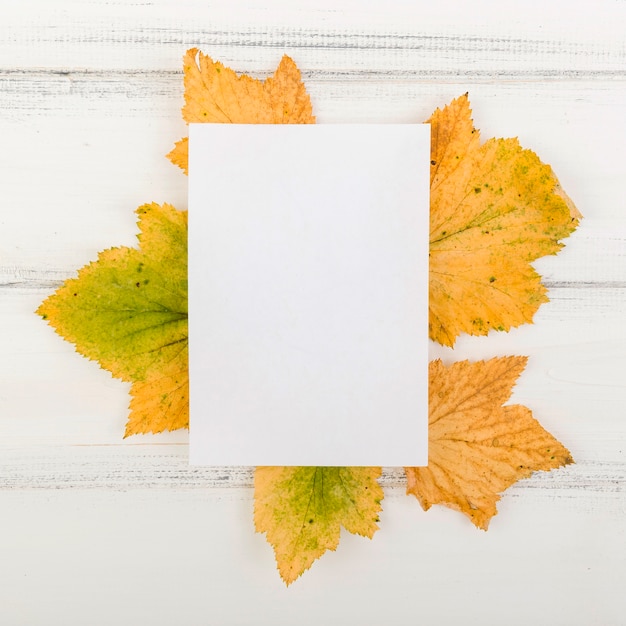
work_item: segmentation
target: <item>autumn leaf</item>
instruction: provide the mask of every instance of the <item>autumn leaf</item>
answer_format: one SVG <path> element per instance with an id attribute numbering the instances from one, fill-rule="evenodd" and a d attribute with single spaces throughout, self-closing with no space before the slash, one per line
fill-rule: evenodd
<path id="1" fill-rule="evenodd" d="M 255 474 L 255 498 L 254 519 L 257 532 L 266 533 L 267 540 L 273 546 L 280 575 L 288 585 L 310 567 L 312 563 L 328 550 L 335 550 L 339 542 L 341 526 L 350 532 L 371 538 L 378 528 L 377 524 L 383 492 L 377 480 L 381 473 L 381 468 L 359 467 L 258 467 Z"/>
<path id="2" fill-rule="evenodd" d="M 182 110 L 183 118 L 187 123 L 288 124 L 304 124 L 315 123 L 310 98 L 302 81 L 300 72 L 292 59 L 285 54 L 273 76 L 262 81 L 238 74 L 194 48 L 184 55 L 183 62 L 184 70 L 185 104 Z M 175 148 L 166 156 L 187 173 L 188 141 L 186 137 L 175 144 Z"/>
<path id="3" fill-rule="evenodd" d="M 501 406 L 509 399 L 512 387 L 526 365 L 527 357 L 504 357 L 473 363 L 462 361 L 447 367 L 438 359 L 429 364 L 429 458 L 427 467 L 405 468 L 408 482 L 407 492 L 416 496 L 425 510 L 436 504 L 443 504 L 467 515 L 477 527 L 487 530 L 490 519 L 497 513 L 496 506 L 500 493 L 514 483 L 538 470 L 549 470 L 574 462 L 569 451 L 540 426 L 528 408 L 519 405 Z"/>
<path id="4" fill-rule="evenodd" d="M 75 344 L 77 352 L 96 361 L 115 376 L 131 383 L 131 411 L 125 435 L 171 430 L 188 427 L 187 316 L 187 213 L 178 211 L 169 205 L 145 204 L 136 211 L 139 217 L 139 248 L 113 248 L 100 253 L 97 260 L 81 269 L 77 278 L 68 280 L 40 306 L 37 312 L 65 339 Z"/>
<path id="5" fill-rule="evenodd" d="M 451 347 L 461 332 L 478 335 L 531 322 L 536 309 L 547 299 L 540 277 L 530 264 L 539 257 L 559 251 L 562 240 L 576 228 L 580 216 L 551 171 L 532 151 L 522 149 L 516 139 L 492 139 L 481 145 L 466 95 L 431 116 L 430 337 Z M 188 427 L 187 214 L 167 205 L 148 204 L 139 208 L 139 248 L 110 248 L 68 281 L 39 307 L 38 313 L 81 354 L 96 361 L 115 376 L 132 383 L 127 435 Z M 475 525 L 486 530 L 502 491 L 537 470 L 548 470 L 573 462 L 569 452 L 537 423 L 526 406 L 503 406 L 526 363 L 525 357 L 504 357 L 476 363 L 463 362 L 447 367 L 437 360 L 429 366 L 429 466 L 406 468 L 407 492 L 416 496 L 425 510 L 434 504 L 443 504 L 465 513 Z M 383 493 L 377 481 L 382 469 L 363 467 L 259 467 L 255 474 L 255 525 L 273 547 L 281 577 L 289 585 L 327 551 L 337 549 L 341 528 L 371 538 L 376 531 Z M 238 74 L 192 48 L 184 57 L 185 103 L 182 114 L 186 122 L 241 123 L 315 123 L 310 100 L 294 62 L 285 55 L 273 76 L 263 81 Z M 178 141 L 168 158 L 187 172 L 188 140 Z"/>
<path id="6" fill-rule="evenodd" d="M 462 96 L 441 110 L 437 109 L 428 121 L 431 125 L 431 185 L 429 331 L 432 340 L 451 347 L 461 331 L 472 335 L 485 335 L 492 329 L 508 331 L 513 327 L 529 322 L 540 305 L 548 300 L 539 275 L 529 264 L 539 257 L 557 252 L 563 246 L 559 242 L 576 228 L 580 215 L 562 190 L 550 167 L 542 163 L 533 151 L 522 149 L 516 139 L 491 139 L 481 145 L 478 132 L 473 125 L 467 96 Z"/>

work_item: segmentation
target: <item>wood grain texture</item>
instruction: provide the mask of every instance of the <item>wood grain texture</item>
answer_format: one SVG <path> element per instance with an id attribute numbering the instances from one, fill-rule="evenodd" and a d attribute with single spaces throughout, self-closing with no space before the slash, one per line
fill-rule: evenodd
<path id="1" fill-rule="evenodd" d="M 617 625 L 624 623 L 626 560 L 626 439 L 624 360 L 626 353 L 626 164 L 626 42 L 626 1 L 587 2 L 437 2 L 346 0 L 131 1 L 26 0 L 0 6 L 0 349 L 0 622 L 13 625 L 134 624 L 411 624 L 416 623 Z M 345 535 L 337 552 L 326 556 L 287 591 L 274 571 L 271 549 L 252 529 L 251 468 L 189 468 L 186 431 L 121 440 L 128 404 L 128 386 L 79 356 L 33 314 L 40 301 L 105 247 L 135 244 L 135 207 L 151 200 L 186 207 L 186 178 L 162 156 L 187 132 L 181 120 L 183 52 L 196 45 L 239 71 L 265 76 L 286 52 L 299 63 L 320 123 L 423 121 L 436 108 L 468 90 L 481 136 L 516 136 L 551 166 L 586 218 L 560 254 L 535 263 L 549 288 L 550 302 L 541 308 L 533 325 L 483 338 L 461 337 L 454 351 L 431 345 L 431 357 L 448 361 L 527 353 L 531 358 L 511 400 L 529 406 L 537 418 L 574 453 L 576 466 L 524 480 L 507 491 L 488 533 L 479 532 L 454 512 L 439 507 L 423 514 L 415 500 L 404 496 L 404 479 L 398 468 L 387 468 L 382 479 L 386 494 L 380 531 L 372 542 Z"/>

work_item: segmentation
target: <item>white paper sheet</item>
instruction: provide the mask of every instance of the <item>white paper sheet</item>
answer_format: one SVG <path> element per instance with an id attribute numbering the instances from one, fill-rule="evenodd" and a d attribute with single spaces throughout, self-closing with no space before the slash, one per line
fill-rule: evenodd
<path id="1" fill-rule="evenodd" d="M 190 125 L 189 190 L 190 463 L 205 465 L 417 466 L 427 464 L 428 392 L 428 257 L 430 126 L 424 125 L 260 125 L 194 124 Z"/>

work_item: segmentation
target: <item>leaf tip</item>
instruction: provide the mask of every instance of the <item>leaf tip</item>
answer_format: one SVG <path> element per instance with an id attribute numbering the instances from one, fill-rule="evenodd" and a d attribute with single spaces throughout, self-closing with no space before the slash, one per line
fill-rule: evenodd
<path id="1" fill-rule="evenodd" d="M 188 138 L 185 137 L 175 143 L 173 148 L 166 156 L 170 161 L 173 164 L 179 167 L 183 171 L 185 175 L 188 175 Z"/>
<path id="2" fill-rule="evenodd" d="M 283 55 L 279 64 L 280 65 L 284 63 L 289 65 L 299 72 L 299 70 L 296 63 L 295 62 L 292 57 L 287 54 L 283 54 Z"/>
<path id="3" fill-rule="evenodd" d="M 583 219 L 583 216 L 569 196 L 562 187 L 555 175 L 554 177 L 556 181 L 554 186 L 553 193 L 562 199 L 569 210 L 570 216 L 570 224 L 572 225 L 571 232 L 576 229 L 579 223 L 579 220 Z"/>
<path id="4" fill-rule="evenodd" d="M 183 61 L 184 67 L 187 63 L 191 62 L 195 63 L 195 61 L 198 55 L 199 51 L 198 47 L 191 47 L 184 53 L 183 57 Z"/>
<path id="5" fill-rule="evenodd" d="M 37 309 L 36 308 L 35 314 L 39 316 L 44 320 L 49 321 L 48 318 L 49 317 L 48 312 L 47 306 L 48 302 L 48 298 L 41 303 Z"/>

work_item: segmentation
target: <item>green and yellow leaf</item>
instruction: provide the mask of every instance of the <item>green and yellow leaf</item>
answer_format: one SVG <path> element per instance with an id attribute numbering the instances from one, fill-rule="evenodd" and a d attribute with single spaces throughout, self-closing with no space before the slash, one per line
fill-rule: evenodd
<path id="1" fill-rule="evenodd" d="M 255 500 L 254 519 L 257 532 L 265 533 L 269 543 L 273 546 L 280 575 L 288 585 L 295 580 L 328 550 L 335 550 L 339 542 L 341 526 L 352 533 L 371 538 L 376 530 L 383 492 L 377 480 L 381 473 L 381 468 L 355 467 L 258 467 L 255 474 Z"/>
<path id="2" fill-rule="evenodd" d="M 100 253 L 97 260 L 81 269 L 77 278 L 68 280 L 40 306 L 37 312 L 65 339 L 75 344 L 77 352 L 97 362 L 116 377 L 133 383 L 131 409 L 126 435 L 184 428 L 188 426 L 187 317 L 187 214 L 167 205 L 148 204 L 139 208 L 139 248 L 113 248 Z"/>

